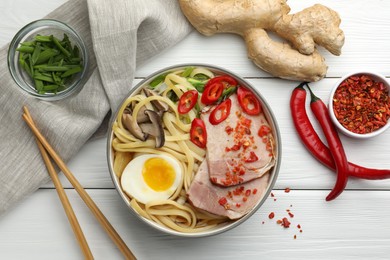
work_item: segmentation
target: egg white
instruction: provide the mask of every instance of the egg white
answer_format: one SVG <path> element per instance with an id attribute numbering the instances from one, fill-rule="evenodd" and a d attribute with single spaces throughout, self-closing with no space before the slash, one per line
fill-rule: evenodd
<path id="1" fill-rule="evenodd" d="M 121 179 L 121 185 L 124 192 L 129 196 L 144 204 L 154 200 L 160 200 L 169 199 L 176 190 L 180 184 L 182 179 L 182 171 L 179 162 L 175 159 L 171 157 L 164 155 L 150 154 L 146 154 L 135 157 L 125 168 L 122 174 Z M 161 158 L 167 161 L 173 168 L 175 172 L 175 178 L 173 184 L 169 188 L 164 191 L 156 191 L 149 187 L 145 182 L 142 174 L 142 170 L 144 166 L 146 160 L 151 158 Z"/>

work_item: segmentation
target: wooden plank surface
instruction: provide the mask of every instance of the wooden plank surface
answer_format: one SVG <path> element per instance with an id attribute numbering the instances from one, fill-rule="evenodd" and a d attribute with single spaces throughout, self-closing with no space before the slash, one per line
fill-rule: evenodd
<path id="1" fill-rule="evenodd" d="M 297 83 L 273 78 L 256 67 L 247 59 L 245 46 L 242 39 L 235 35 L 222 34 L 207 38 L 194 31 L 185 39 L 174 47 L 162 53 L 137 69 L 135 84 L 154 71 L 171 65 L 185 63 L 207 63 L 224 67 L 244 77 L 260 91 L 272 108 L 277 118 L 282 138 L 282 164 L 274 191 L 275 197 L 268 199 L 261 209 L 246 222 L 233 230 L 216 236 L 198 239 L 186 239 L 165 235 L 146 226 L 139 221 L 128 211 L 115 190 L 108 172 L 106 160 L 106 138 L 90 141 L 69 164 L 70 168 L 139 259 L 238 259 L 304 259 L 388 259 L 390 252 L 390 225 L 387 220 L 390 210 L 390 180 L 376 181 L 350 179 L 346 191 L 335 201 L 328 203 L 324 200 L 334 183 L 335 175 L 311 157 L 298 138 L 292 125 L 289 106 L 291 92 Z M 289 0 L 293 13 L 318 2 L 337 10 L 342 18 L 341 26 L 347 36 L 341 57 L 332 56 L 321 49 L 329 66 L 327 78 L 311 85 L 313 89 L 326 103 L 331 88 L 342 75 L 355 70 L 375 70 L 390 78 L 390 1 L 373 0 L 369 2 L 362 0 L 351 1 L 311 0 L 303 1 Z M 82 256 L 52 184 L 48 183 L 0 218 L 0 259 L 81 259 Z M 42 17 L 65 1 L 61 0 L 38 0 L 34 1 L 12 0 L 0 0 L 0 46 L 7 44 L 19 28 L 31 21 Z M 121 259 L 121 255 L 65 179 L 61 176 L 65 187 L 96 259 Z M 374 168 L 390 168 L 390 130 L 382 135 L 371 140 L 361 141 L 341 136 L 348 158 L 355 163 Z M 290 229 L 285 229 L 276 224 L 276 220 L 287 215 L 288 208 L 294 215 Z M 275 212 L 276 216 L 273 220 L 268 219 L 269 212 Z M 283 192 L 286 187 L 292 188 L 290 193 Z M 302 234 L 297 227 L 299 223 L 302 227 Z M 314 120 L 309 110 L 310 119 Z"/>
<path id="2" fill-rule="evenodd" d="M 139 259 L 236 259 L 240 257 L 244 259 L 301 259 L 305 257 L 320 259 L 387 259 L 390 240 L 388 233 L 390 227 L 386 219 L 386 213 L 390 212 L 390 193 L 386 191 L 346 191 L 342 200 L 326 204 L 323 200 L 328 191 L 292 191 L 288 193 L 281 191 L 274 191 L 275 197 L 267 200 L 263 207 L 244 223 L 232 230 L 216 236 L 194 239 L 173 237 L 151 229 L 130 214 L 113 189 L 93 189 L 88 192 Z M 80 259 L 82 256 L 77 245 L 56 194 L 52 189 L 42 189 L 29 198 L 2 218 L 0 222 L 0 259 L 7 259 L 45 259 Z M 67 193 L 78 217 L 92 251 L 97 259 L 121 259 L 119 252 L 97 223 L 74 191 L 69 189 Z M 276 220 L 287 216 L 286 209 L 290 209 L 294 216 L 290 218 L 291 224 L 290 228 L 286 229 L 276 224 Z M 274 212 L 276 217 L 272 220 L 268 219 L 269 212 Z M 302 233 L 296 227 L 301 224 Z"/>

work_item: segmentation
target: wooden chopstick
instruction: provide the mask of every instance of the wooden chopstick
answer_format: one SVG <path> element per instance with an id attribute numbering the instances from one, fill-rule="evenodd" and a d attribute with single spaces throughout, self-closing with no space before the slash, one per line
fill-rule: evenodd
<path id="1" fill-rule="evenodd" d="M 72 228 L 80 247 L 84 255 L 85 259 L 94 259 L 91 251 L 75 214 L 72 207 L 60 181 L 52 163 L 45 149 L 36 137 L 36 141 L 49 174 L 56 189 L 59 197 L 64 209 Z M 25 113 L 30 120 L 32 120 L 31 116 L 28 109 L 23 109 Z"/>
<path id="2" fill-rule="evenodd" d="M 36 136 L 57 165 L 61 170 L 78 193 L 85 203 L 89 208 L 97 219 L 103 228 L 108 234 L 109 236 L 117 246 L 122 253 L 126 259 L 136 259 L 132 252 L 127 246 L 113 227 L 100 210 L 91 198 L 78 181 L 73 175 L 69 169 L 60 157 L 51 146 L 35 125 L 34 120 L 25 113 L 24 112 L 23 118 L 30 128 L 34 134 Z M 24 111 L 28 111 L 28 107 L 23 107 Z"/>

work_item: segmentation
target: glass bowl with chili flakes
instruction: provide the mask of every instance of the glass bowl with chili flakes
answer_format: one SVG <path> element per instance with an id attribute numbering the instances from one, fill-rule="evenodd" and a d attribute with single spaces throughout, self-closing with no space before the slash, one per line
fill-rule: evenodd
<path id="1" fill-rule="evenodd" d="M 390 86 L 385 77 L 377 73 L 371 72 L 359 72 L 346 75 L 337 82 L 330 95 L 329 106 L 330 116 L 337 128 L 343 133 L 348 136 L 362 139 L 374 137 L 384 132 L 390 125 L 390 100 L 389 96 Z"/>
<path id="2" fill-rule="evenodd" d="M 8 52 L 8 67 L 11 75 L 20 90 L 36 98 L 48 101 L 53 101 L 65 98 L 79 91 L 82 87 L 85 81 L 88 62 L 88 50 L 82 38 L 72 27 L 65 23 L 57 20 L 49 19 L 42 19 L 31 22 L 19 30 L 14 37 L 10 44 Z"/>

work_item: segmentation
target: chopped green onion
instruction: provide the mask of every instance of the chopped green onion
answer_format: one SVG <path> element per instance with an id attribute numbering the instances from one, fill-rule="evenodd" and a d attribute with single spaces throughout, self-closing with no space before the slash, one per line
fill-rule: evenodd
<path id="1" fill-rule="evenodd" d="M 77 73 L 81 71 L 82 69 L 82 67 L 80 66 L 76 67 L 75 67 L 68 70 L 61 75 L 62 78 L 65 78 Z"/>
<path id="2" fill-rule="evenodd" d="M 22 44 L 22 46 L 16 49 L 18 51 L 24 53 L 33 53 L 35 49 L 34 47 L 30 46 L 23 46 Z"/>
<path id="3" fill-rule="evenodd" d="M 207 83 L 207 80 L 200 80 L 193 78 L 187 78 L 187 81 L 194 86 L 197 91 L 201 93 L 203 93 L 205 84 Z"/>
<path id="4" fill-rule="evenodd" d="M 80 56 L 80 52 L 78 46 L 72 46 L 68 35 L 64 34 L 62 41 L 52 35 L 36 35 L 33 40 L 20 43 L 20 46 L 15 50 L 19 52 L 19 65 L 33 80 L 37 93 L 42 94 L 49 92 L 54 94 L 66 89 L 65 83 L 70 81 L 74 75 L 82 71 L 83 67 L 82 65 L 83 61 Z"/>
<path id="5" fill-rule="evenodd" d="M 190 75 L 194 69 L 194 67 L 187 67 L 184 71 L 183 70 L 182 77 L 186 77 L 190 76 Z"/>
<path id="6" fill-rule="evenodd" d="M 163 74 L 162 74 L 154 78 L 149 84 L 153 89 L 162 83 L 165 79 L 165 77 L 169 74 L 167 73 Z"/>

